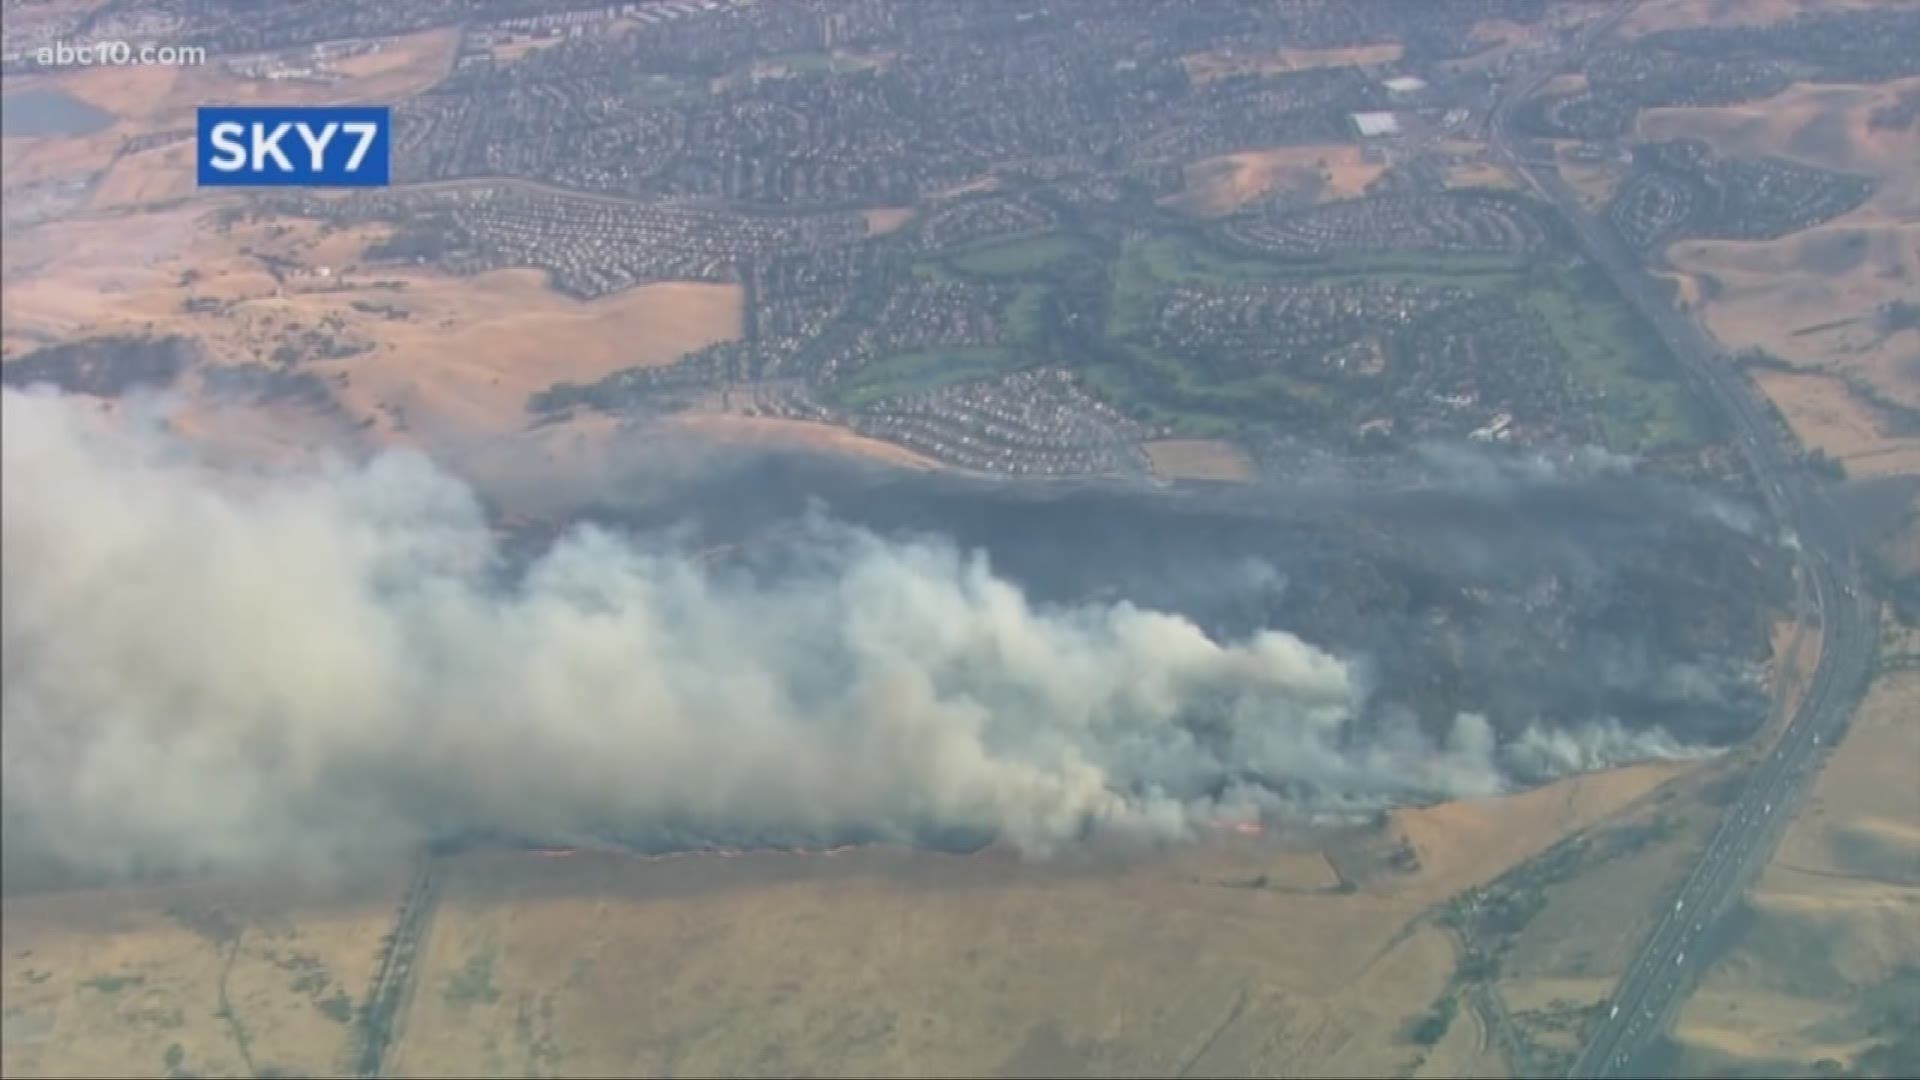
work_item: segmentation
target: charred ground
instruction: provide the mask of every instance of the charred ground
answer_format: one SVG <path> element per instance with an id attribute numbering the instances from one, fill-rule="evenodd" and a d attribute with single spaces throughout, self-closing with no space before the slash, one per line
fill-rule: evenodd
<path id="1" fill-rule="evenodd" d="M 902 474 L 811 457 L 750 458 L 678 490 L 654 490 L 644 504 L 589 510 L 587 518 L 701 547 L 741 572 L 778 577 L 807 521 L 827 517 L 899 538 L 935 536 L 980 553 L 1039 605 L 1121 600 L 1189 616 L 1219 639 L 1276 627 L 1364 663 L 1375 682 L 1370 717 L 1411 714 L 1438 736 L 1460 712 L 1484 713 L 1503 737 L 1516 736 L 1533 721 L 1616 719 L 1630 729 L 1663 728 L 1685 743 L 1722 746 L 1753 732 L 1768 710 L 1758 671 L 1768 654 L 1765 610 L 1789 598 L 1783 556 L 1770 538 L 1751 531 L 1749 512 L 1658 479 L 1610 467 L 1492 455 L 1403 470 L 1360 492 L 1332 481 L 1292 486 L 1021 485 Z M 520 534 L 520 551 L 537 551 L 550 526 Z"/>

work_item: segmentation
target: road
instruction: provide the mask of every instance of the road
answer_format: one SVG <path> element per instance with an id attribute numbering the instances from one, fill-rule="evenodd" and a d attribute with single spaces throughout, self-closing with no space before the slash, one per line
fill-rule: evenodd
<path id="1" fill-rule="evenodd" d="M 1701 947 L 1764 866 L 1795 813 L 1825 750 L 1839 740 L 1868 679 L 1877 641 L 1877 607 L 1867 600 L 1851 538 L 1822 483 L 1802 465 L 1797 446 L 1743 377 L 1724 360 L 1721 350 L 1690 317 L 1675 309 L 1612 227 L 1589 215 L 1545 155 L 1510 133 L 1511 109 L 1565 65 L 1551 62 L 1516 83 L 1490 116 L 1490 142 L 1496 154 L 1538 195 L 1557 207 L 1587 253 L 1660 336 L 1696 393 L 1722 414 L 1777 523 L 1799 548 L 1798 571 L 1811 614 L 1823 628 L 1820 661 L 1806 694 L 1770 752 L 1750 770 L 1691 871 L 1637 952 L 1608 1003 L 1608 1014 L 1593 1031 L 1569 1072 L 1574 1078 L 1642 1075 L 1647 1051 L 1662 1039 L 1675 1012 L 1698 980 Z M 1572 59 L 1619 14 L 1590 27 L 1577 44 L 1552 59 Z"/>
<path id="2" fill-rule="evenodd" d="M 360 1010 L 360 1042 L 355 1054 L 356 1076 L 367 1078 L 383 1076 L 387 1052 L 400 1026 L 411 997 L 420 950 L 435 898 L 433 854 L 421 854 L 415 872 L 402 901 L 382 961 L 370 991 Z"/>

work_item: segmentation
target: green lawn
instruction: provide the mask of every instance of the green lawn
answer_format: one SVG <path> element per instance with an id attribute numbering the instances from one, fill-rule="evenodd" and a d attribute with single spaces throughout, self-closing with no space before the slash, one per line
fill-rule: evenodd
<path id="1" fill-rule="evenodd" d="M 1172 358 L 1154 355 L 1142 344 L 1155 292 L 1171 284 L 1297 281 L 1332 284 L 1363 280 L 1433 287 L 1448 286 L 1516 296 L 1534 308 L 1567 355 L 1572 377 L 1600 397 L 1601 424 L 1608 445 L 1624 451 L 1648 452 L 1688 444 L 1702 437 L 1697 413 L 1663 348 L 1606 280 L 1593 269 L 1531 268 L 1514 258 L 1491 256 L 1429 256 L 1416 253 L 1345 253 L 1308 261 L 1264 259 L 1223 251 L 1189 235 L 1165 234 L 1129 243 L 1114 269 L 1107 330 L 1130 371 L 1109 373 L 1104 380 L 1110 389 L 1150 397 L 1156 418 L 1192 431 L 1198 418 L 1240 415 L 1294 403 L 1311 407 L 1315 389 L 1262 378 L 1209 383 Z"/>
<path id="2" fill-rule="evenodd" d="M 846 73 L 870 66 L 855 58 L 835 56 L 827 52 L 815 51 L 799 51 L 772 55 L 758 59 L 756 63 L 769 66 L 778 65 L 798 74 Z"/>
<path id="3" fill-rule="evenodd" d="M 952 284 L 964 283 L 945 266 L 936 260 L 915 261 L 911 266 L 911 272 L 915 277 L 930 281 Z"/>
<path id="4" fill-rule="evenodd" d="M 1431 256 L 1414 253 L 1343 253 L 1311 260 L 1265 259 L 1226 252 L 1189 236 L 1164 235 L 1128 243 L 1114 271 L 1114 288 L 1108 331 L 1119 338 L 1142 332 L 1153 292 L 1166 284 L 1226 284 L 1289 281 L 1305 284 L 1344 284 L 1362 280 L 1429 287 L 1449 286 L 1488 291 L 1518 288 L 1527 279 L 1524 263 L 1505 256 Z"/>
<path id="5" fill-rule="evenodd" d="M 1172 403 L 1165 394 L 1149 387 L 1142 387 L 1138 370 L 1116 363 L 1098 363 L 1083 368 L 1081 374 L 1094 392 L 1123 410 L 1136 419 L 1157 427 L 1169 427 L 1178 436 L 1228 438 L 1240 433 L 1241 425 L 1234 420 Z"/>
<path id="6" fill-rule="evenodd" d="M 1526 297 L 1567 355 L 1571 376 L 1601 397 L 1599 406 L 1603 435 L 1609 446 L 1622 451 L 1646 452 L 1686 445 L 1702 438 L 1696 408 L 1663 346 L 1605 279 L 1589 267 L 1579 271 L 1538 280 L 1526 290 Z"/>
<path id="7" fill-rule="evenodd" d="M 990 276 L 1020 276 L 1039 272 L 1056 262 L 1090 253 L 1086 243 L 1072 236 L 1052 232 L 1033 235 L 1009 241 L 997 240 L 964 249 L 949 258 L 957 269 L 971 273 Z"/>
<path id="8" fill-rule="evenodd" d="M 1290 283 L 1346 284 L 1363 281 L 1465 289 L 1511 297 L 1537 313 L 1567 358 L 1567 376 L 1597 400 L 1602 438 L 1615 449 L 1640 453 L 1687 445 L 1705 438 L 1706 428 L 1660 343 L 1605 277 L 1589 265 L 1506 257 L 1347 252 L 1315 259 L 1267 258 L 1221 246 L 1195 230 L 1171 229 L 1131 238 L 1107 264 L 1109 293 L 1104 332 L 1073 346 L 1081 350 L 1070 358 L 1097 392 L 1142 421 L 1192 436 L 1233 436 L 1247 423 L 1311 424 L 1329 408 L 1339 411 L 1328 387 L 1277 372 L 1218 374 L 1148 347 L 1149 316 L 1157 294 L 1179 284 Z M 891 357 L 847 378 L 835 394 L 844 407 L 858 409 L 886 398 L 1021 370 L 1056 352 L 1046 314 L 1050 294 L 1072 275 L 1048 275 L 1066 261 L 1100 256 L 1093 239 L 1069 231 L 1048 231 L 988 241 L 912 264 L 913 274 L 935 280 L 987 277 L 1013 279 L 1020 287 L 1003 311 L 1008 337 L 1001 347 L 938 349 Z"/>
<path id="9" fill-rule="evenodd" d="M 1229 257 L 1181 236 L 1161 236 L 1129 243 L 1115 266 L 1106 331 L 1115 348 L 1113 359 L 1090 377 L 1113 400 L 1125 403 L 1140 420 L 1171 427 L 1181 435 L 1230 437 L 1246 419 L 1281 415 L 1313 404 L 1318 391 L 1277 372 L 1224 381 L 1208 377 L 1180 359 L 1155 352 L 1144 343 L 1155 293 L 1171 283 L 1264 280 L 1301 275 L 1299 269 L 1267 261 Z"/>
<path id="10" fill-rule="evenodd" d="M 795 72 L 810 73 L 821 73 L 831 71 L 835 68 L 834 58 L 830 54 L 823 52 L 793 52 L 772 55 L 764 58 L 758 62 L 768 65 L 779 65 Z"/>
<path id="11" fill-rule="evenodd" d="M 1025 356 L 1011 349 L 996 347 L 968 347 L 930 350 L 894 356 L 863 368 L 837 386 L 833 394 L 844 408 L 860 409 L 882 400 L 905 394 L 923 392 L 1021 369 L 1030 363 Z"/>
<path id="12" fill-rule="evenodd" d="M 1003 316 L 1006 322 L 1010 339 L 1024 346 L 1037 347 L 1042 344 L 1041 340 L 1046 331 L 1044 309 L 1048 294 L 1047 287 L 1040 285 L 1025 285 L 1007 306 Z"/>
<path id="13" fill-rule="evenodd" d="M 652 104 L 663 105 L 682 103 L 695 98 L 706 96 L 707 92 L 705 85 L 698 86 L 680 81 L 670 76 L 651 74 L 639 78 L 633 85 L 640 97 Z"/>
<path id="14" fill-rule="evenodd" d="M 1224 283 L 1285 280 L 1333 283 L 1362 279 L 1430 286 L 1452 284 L 1475 288 L 1496 288 L 1519 282 L 1526 266 L 1522 260 L 1510 256 L 1430 255 L 1408 252 L 1345 252 L 1305 259 L 1264 258 L 1225 251 L 1190 237 L 1169 235 L 1131 243 L 1121 258 L 1137 262 L 1148 276 L 1159 282 Z"/>

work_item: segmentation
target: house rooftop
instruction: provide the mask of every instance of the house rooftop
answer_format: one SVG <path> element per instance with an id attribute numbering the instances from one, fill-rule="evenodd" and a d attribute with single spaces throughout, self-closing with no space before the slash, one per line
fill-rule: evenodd
<path id="1" fill-rule="evenodd" d="M 1396 134 L 1401 130 L 1394 114 L 1390 112 L 1368 112 L 1352 114 L 1352 119 L 1361 137 L 1371 137 Z"/>

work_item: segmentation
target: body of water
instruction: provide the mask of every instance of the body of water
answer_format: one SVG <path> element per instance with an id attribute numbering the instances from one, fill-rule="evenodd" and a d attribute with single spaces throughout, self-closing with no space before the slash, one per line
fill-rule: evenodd
<path id="1" fill-rule="evenodd" d="M 69 94 L 57 90 L 35 89 L 0 95 L 0 134 L 9 137 L 84 136 L 103 131 L 115 122 L 113 115 Z"/>

